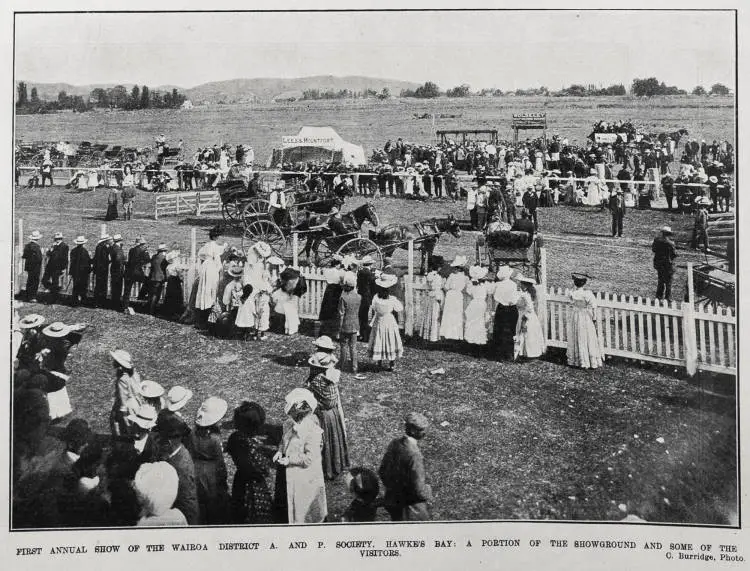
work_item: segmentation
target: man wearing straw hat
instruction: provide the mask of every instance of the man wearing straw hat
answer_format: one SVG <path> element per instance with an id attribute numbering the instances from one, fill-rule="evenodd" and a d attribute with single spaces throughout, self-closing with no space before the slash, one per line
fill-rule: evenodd
<path id="1" fill-rule="evenodd" d="M 74 242 L 75 245 L 70 254 L 69 275 L 73 282 L 72 299 L 72 305 L 76 306 L 80 303 L 84 303 L 86 299 L 92 263 L 90 255 L 84 246 L 87 241 L 84 236 L 78 236 Z"/>
<path id="2" fill-rule="evenodd" d="M 104 307 L 106 303 L 110 260 L 110 250 L 112 242 L 111 236 L 105 234 L 98 242 L 95 248 L 93 259 L 93 270 L 95 275 L 94 298 L 96 307 Z"/>
<path id="3" fill-rule="evenodd" d="M 658 278 L 656 298 L 670 300 L 672 280 L 675 271 L 674 264 L 674 260 L 677 256 L 675 245 L 672 239 L 672 230 L 670 226 L 664 226 L 661 230 L 661 235 L 654 239 L 652 246 L 652 251 L 654 255 L 653 265 L 657 272 L 657 280 Z"/>
<path id="4" fill-rule="evenodd" d="M 146 241 L 141 237 L 137 237 L 134 246 L 129 250 L 125 273 L 123 299 L 123 304 L 126 311 L 129 305 L 132 287 L 134 283 L 140 283 L 142 288 L 146 281 L 145 269 L 150 263 L 151 257 L 146 249 Z"/>
<path id="5" fill-rule="evenodd" d="M 149 286 L 149 314 L 153 315 L 155 311 L 156 305 L 160 300 L 164 283 L 166 279 L 166 268 L 167 266 L 166 253 L 169 249 L 165 243 L 160 243 L 157 248 L 157 252 L 151 259 L 150 263 Z"/>
<path id="6" fill-rule="evenodd" d="M 46 253 L 47 261 L 42 279 L 42 283 L 46 289 L 50 292 L 51 296 L 50 302 L 54 302 L 61 289 L 61 281 L 62 273 L 67 269 L 69 250 L 67 244 L 64 243 L 62 233 L 58 232 L 53 237 L 53 243 Z"/>
<path id="7" fill-rule="evenodd" d="M 41 233 L 36 229 L 29 237 L 30 242 L 25 245 L 22 256 L 25 261 L 24 265 L 24 269 L 27 273 L 27 279 L 25 293 L 25 297 L 27 301 L 36 302 L 39 285 L 43 259 L 42 252 L 39 242 L 42 237 Z"/>

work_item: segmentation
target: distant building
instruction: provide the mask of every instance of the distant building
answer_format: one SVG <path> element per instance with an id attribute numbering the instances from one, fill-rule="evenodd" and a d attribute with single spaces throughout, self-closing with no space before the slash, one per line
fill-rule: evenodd
<path id="1" fill-rule="evenodd" d="M 193 108 L 194 107 L 191 101 L 189 100 L 185 100 L 181 106 L 181 110 L 182 109 L 188 110 Z"/>

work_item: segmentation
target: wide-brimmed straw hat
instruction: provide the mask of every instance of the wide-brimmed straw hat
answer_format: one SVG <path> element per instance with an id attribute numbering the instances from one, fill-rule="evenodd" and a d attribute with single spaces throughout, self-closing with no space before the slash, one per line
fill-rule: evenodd
<path id="1" fill-rule="evenodd" d="M 154 381 L 144 380 L 141 384 L 139 388 L 140 392 L 144 397 L 149 398 L 158 398 L 164 395 L 165 391 L 162 385 Z"/>
<path id="2" fill-rule="evenodd" d="M 337 364 L 338 360 L 336 356 L 330 353 L 322 352 L 318 351 L 313 354 L 308 360 L 308 364 L 311 366 L 326 369 L 333 367 Z"/>
<path id="3" fill-rule="evenodd" d="M 84 244 L 88 241 L 87 240 L 84 236 L 80 235 L 74 241 L 75 244 L 80 245 Z"/>
<path id="4" fill-rule="evenodd" d="M 168 251 L 169 249 L 169 248 L 166 243 L 160 243 L 157 248 L 157 251 L 161 252 L 162 251 Z"/>
<path id="5" fill-rule="evenodd" d="M 257 252 L 260 257 L 265 258 L 271 256 L 272 252 L 270 245 L 262 241 L 260 241 L 253 245 L 253 249 Z"/>
<path id="6" fill-rule="evenodd" d="M 370 255 L 365 255 L 360 261 L 361 265 L 365 266 L 368 265 L 372 265 L 376 262 L 375 261 Z"/>
<path id="7" fill-rule="evenodd" d="M 229 406 L 226 401 L 218 397 L 210 397 L 203 401 L 196 415 L 196 425 L 202 427 L 212 426 L 221 420 L 225 415 Z"/>
<path id="8" fill-rule="evenodd" d="M 54 240 L 62 240 L 63 238 L 63 234 L 60 232 L 56 232 L 53 237 Z"/>
<path id="9" fill-rule="evenodd" d="M 35 328 L 41 326 L 45 321 L 45 317 L 41 315 L 37 314 L 29 314 L 20 319 L 19 326 L 22 330 Z"/>
<path id="10" fill-rule="evenodd" d="M 377 286 L 385 289 L 389 288 L 393 286 L 398 282 L 398 278 L 392 274 L 387 274 L 383 273 L 375 282 Z"/>
<path id="11" fill-rule="evenodd" d="M 37 230 L 34 230 L 29 237 L 30 240 L 35 241 L 39 240 L 42 238 L 42 234 Z"/>
<path id="12" fill-rule="evenodd" d="M 523 283 L 531 284 L 532 285 L 536 285 L 537 283 L 534 279 L 526 276 L 522 275 L 518 277 L 517 281 Z"/>
<path id="13" fill-rule="evenodd" d="M 122 366 L 127 369 L 133 369 L 132 360 L 130 353 L 122 349 L 118 349 L 109 353 L 113 360 Z"/>
<path id="14" fill-rule="evenodd" d="M 457 255 L 454 260 L 455 261 L 451 262 L 451 267 L 465 267 L 467 263 L 467 256 Z"/>
<path id="15" fill-rule="evenodd" d="M 505 280 L 510 278 L 512 274 L 512 269 L 506 265 L 502 265 L 498 270 L 496 274 L 497 279 L 501 280 Z"/>
<path id="16" fill-rule="evenodd" d="M 317 338 L 314 343 L 315 346 L 323 349 L 330 350 L 335 350 L 336 346 L 331 338 L 326 335 L 324 335 Z"/>
<path id="17" fill-rule="evenodd" d="M 661 228 L 661 232 L 664 234 L 669 234 L 671 235 L 673 233 L 671 227 L 666 225 Z"/>
<path id="18" fill-rule="evenodd" d="M 469 268 L 469 277 L 473 280 L 480 280 L 486 277 L 488 272 L 488 268 L 480 266 L 473 266 Z"/>
<path id="19" fill-rule="evenodd" d="M 168 391 L 166 399 L 166 408 L 172 411 L 177 411 L 184 407 L 193 396 L 193 392 L 189 389 L 178 385 L 173 387 Z"/>
<path id="20" fill-rule="evenodd" d="M 233 277 L 241 277 L 243 274 L 243 268 L 239 266 L 233 266 L 228 269 L 228 274 Z"/>
<path id="21" fill-rule="evenodd" d="M 272 256 L 267 259 L 267 262 L 271 265 L 275 265 L 279 266 L 284 265 L 284 260 L 277 256 Z"/>
<path id="22" fill-rule="evenodd" d="M 62 322 L 54 322 L 43 329 L 43 334 L 49 337 L 56 338 L 61 338 L 67 336 L 71 331 L 71 327 L 67 325 Z"/>
<path id="23" fill-rule="evenodd" d="M 136 424 L 142 428 L 149 430 L 155 426 L 157 418 L 157 412 L 154 406 L 145 402 L 139 406 L 137 411 L 130 413 L 127 418 L 128 421 Z"/>

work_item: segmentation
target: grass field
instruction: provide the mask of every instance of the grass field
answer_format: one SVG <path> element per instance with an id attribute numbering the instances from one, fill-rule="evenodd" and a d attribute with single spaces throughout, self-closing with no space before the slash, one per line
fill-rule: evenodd
<path id="1" fill-rule="evenodd" d="M 434 519 L 541 519 L 616 520 L 631 512 L 651 521 L 736 525 L 737 479 L 734 379 L 707 378 L 722 397 L 700 390 L 700 379 L 691 383 L 675 370 L 612 361 L 595 373 L 567 368 L 563 353 L 552 351 L 546 359 L 524 363 L 498 363 L 470 353 L 464 346 L 432 345 L 426 347 L 410 343 L 394 374 L 365 369 L 365 381 L 343 374 L 341 389 L 353 464 L 376 468 L 389 439 L 399 435 L 404 412 L 419 409 L 433 422 L 423 446 L 428 476 L 435 493 Z M 368 152 L 389 138 L 431 141 L 432 122 L 413 120 L 413 112 L 460 113 L 462 119 L 436 123 L 436 128 L 491 127 L 508 139 L 511 113 L 546 111 L 552 128 L 581 142 L 595 120 L 631 119 L 649 131 L 688 129 L 697 139 L 733 138 L 733 103 L 732 99 L 668 98 L 646 101 L 623 98 L 570 99 L 503 98 L 473 100 L 329 102 L 266 106 L 222 106 L 185 112 L 167 111 L 17 116 L 16 137 L 26 140 L 85 140 L 146 146 L 162 131 L 170 141 L 183 138 L 187 149 L 219 141 L 252 143 L 262 160 L 282 135 L 295 133 L 302 124 L 333 125 L 345 139 L 364 144 Z M 22 312 L 41 312 L 49 321 L 86 322 L 91 327 L 68 361 L 73 376 L 68 386 L 76 415 L 89 419 L 97 431 L 107 433 L 114 379 L 107 351 L 120 346 L 132 352 L 142 375 L 169 387 L 181 383 L 196 391 L 185 416 L 192 419 L 202 399 L 210 395 L 222 396 L 234 407 L 243 399 L 254 399 L 266 408 L 270 422 L 281 423 L 283 395 L 306 379 L 305 357 L 311 348 L 311 338 L 273 335 L 263 344 L 209 338 L 190 327 L 141 315 L 132 316 L 101 310 L 29 304 Z M 655 279 L 649 246 L 659 227 L 669 223 L 684 242 L 692 220 L 661 211 L 628 211 L 624 239 L 609 238 L 609 215 L 590 208 L 541 209 L 540 222 L 548 253 L 548 285 L 568 288 L 570 271 L 589 272 L 593 290 L 654 297 Z M 25 234 L 37 228 L 48 238 L 59 229 L 70 242 L 79 233 L 96 238 L 106 210 L 106 191 L 77 192 L 57 188 L 43 191 L 15 190 L 14 215 L 24 219 Z M 187 254 L 191 228 L 199 228 L 199 243 L 220 217 L 152 220 L 153 194 L 138 193 L 135 220 L 109 222 L 108 231 L 125 235 L 127 247 L 141 234 L 152 244 L 177 242 Z M 384 198 L 375 202 L 382 223 L 406 222 L 451 213 L 465 219 L 463 204 L 446 201 L 423 203 Z M 464 233 L 460 239 L 442 238 L 435 252 L 446 257 L 473 253 L 476 234 Z M 350 501 L 341 482 L 328 483 L 329 510 L 335 518 Z M 676 275 L 675 298 L 684 290 L 684 270 Z M 679 262 L 699 261 L 698 255 L 681 249 Z M 239 245 L 239 234 L 229 232 L 224 239 Z M 345 211 L 363 202 L 357 197 L 346 204 Z M 432 375 L 430 371 L 443 367 L 446 374 Z"/>

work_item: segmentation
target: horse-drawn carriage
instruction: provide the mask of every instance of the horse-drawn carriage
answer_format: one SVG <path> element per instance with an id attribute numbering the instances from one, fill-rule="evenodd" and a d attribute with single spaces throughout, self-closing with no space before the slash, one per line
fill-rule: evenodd
<path id="1" fill-rule="evenodd" d="M 542 239 L 538 234 L 518 231 L 496 229 L 489 225 L 485 232 L 477 237 L 476 246 L 476 262 L 480 265 L 487 265 L 490 272 L 495 272 L 502 265 L 507 265 L 513 268 L 520 268 L 532 273 L 538 284 L 541 279 L 541 255 Z"/>
<path id="2" fill-rule="evenodd" d="M 736 282 L 735 274 L 727 270 L 711 264 L 704 264 L 693 267 L 693 288 L 695 296 L 695 302 L 700 305 L 709 305 L 713 306 L 722 305 L 729 307 L 735 307 L 736 290 L 735 287 Z"/>

